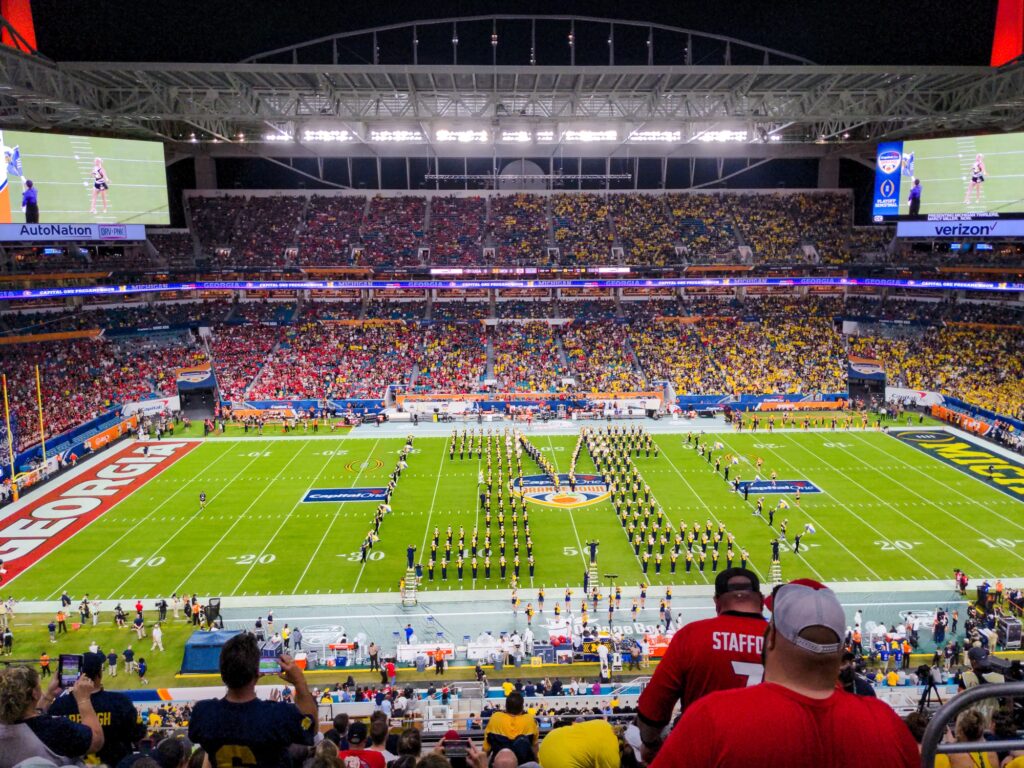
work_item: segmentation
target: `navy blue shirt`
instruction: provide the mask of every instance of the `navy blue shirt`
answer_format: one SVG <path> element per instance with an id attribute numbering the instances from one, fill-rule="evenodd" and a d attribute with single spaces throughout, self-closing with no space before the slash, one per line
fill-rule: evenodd
<path id="1" fill-rule="evenodd" d="M 23 721 L 33 732 L 52 752 L 65 757 L 74 758 L 83 756 L 87 754 L 92 742 L 92 732 L 90 728 L 65 718 L 47 715 L 40 715 Z"/>
<path id="2" fill-rule="evenodd" d="M 295 705 L 256 699 L 245 703 L 230 702 L 225 699 L 211 699 L 198 702 L 193 709 L 188 731 L 189 740 L 205 749 L 214 768 L 276 768 L 290 765 L 287 750 L 292 743 L 312 746 L 317 725 L 314 719 L 300 712 Z"/>
<path id="3" fill-rule="evenodd" d="M 133 744 L 145 736 L 146 730 L 135 707 L 126 695 L 119 693 L 102 690 L 91 695 L 91 701 L 104 734 L 104 746 L 96 753 L 102 763 L 112 766 L 116 765 L 126 756 L 133 751 Z M 76 723 L 81 722 L 77 702 L 73 695 L 67 694 L 59 697 L 50 707 L 49 714 L 61 716 Z"/>

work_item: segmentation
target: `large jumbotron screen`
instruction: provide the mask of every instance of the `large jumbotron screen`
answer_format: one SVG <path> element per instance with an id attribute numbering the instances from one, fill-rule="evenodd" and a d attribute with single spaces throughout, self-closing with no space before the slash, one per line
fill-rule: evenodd
<path id="1" fill-rule="evenodd" d="M 966 136 L 939 139 L 896 141 L 879 144 L 876 156 L 873 214 L 876 220 L 889 220 L 915 215 L 920 217 L 954 215 L 961 218 L 1024 217 L 1024 132 L 998 135 Z M 919 211 L 911 211 L 911 194 L 915 181 L 919 179 Z"/>
<path id="2" fill-rule="evenodd" d="M 12 131 L 0 131 L 0 143 L 4 155 L 0 177 L 0 223 L 21 223 L 27 220 L 22 204 L 27 182 L 31 180 L 36 191 L 40 223 L 91 223 L 170 224 L 163 146 L 157 142 Z"/>

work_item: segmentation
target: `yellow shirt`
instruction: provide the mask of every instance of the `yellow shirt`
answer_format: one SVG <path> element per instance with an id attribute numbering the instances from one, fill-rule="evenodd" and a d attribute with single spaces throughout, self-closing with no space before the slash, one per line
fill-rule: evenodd
<path id="1" fill-rule="evenodd" d="M 899 683 L 899 678 L 898 674 L 894 671 L 890 671 L 887 676 L 887 685 L 891 687 L 896 687 Z"/>
<path id="2" fill-rule="evenodd" d="M 490 752 L 490 745 L 487 740 L 488 734 L 493 733 L 504 736 L 511 740 L 519 736 L 530 736 L 535 750 L 539 736 L 539 730 L 533 715 L 529 714 L 510 715 L 506 712 L 499 711 L 491 716 L 484 734 L 484 752 Z"/>
<path id="3" fill-rule="evenodd" d="M 546 768 L 618 768 L 620 762 L 619 743 L 612 726 L 605 720 L 592 720 L 552 730 L 541 743 L 539 754 L 539 762 Z"/>
<path id="4" fill-rule="evenodd" d="M 503 693 L 506 697 L 511 694 L 514 689 L 514 684 L 508 681 L 507 681 L 502 684 Z"/>

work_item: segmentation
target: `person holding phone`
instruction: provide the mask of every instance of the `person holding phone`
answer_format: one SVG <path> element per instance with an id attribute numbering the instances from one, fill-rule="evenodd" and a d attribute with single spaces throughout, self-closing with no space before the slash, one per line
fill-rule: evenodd
<path id="1" fill-rule="evenodd" d="M 103 666 L 106 659 L 102 653 L 86 653 L 81 657 L 80 674 L 94 684 L 94 690 L 89 699 L 101 725 L 104 737 L 104 746 L 95 753 L 101 762 L 110 766 L 115 766 L 133 751 L 134 744 L 146 736 L 146 730 L 134 705 L 127 695 L 117 692 L 105 690 L 103 686 Z M 49 714 L 64 717 L 76 722 L 82 720 L 77 700 L 74 696 L 64 695 L 56 699 L 49 710 Z"/>
<path id="2" fill-rule="evenodd" d="M 279 655 L 280 677 L 294 688 L 294 704 L 259 700 L 255 689 L 260 677 L 261 650 L 254 635 L 245 632 L 229 639 L 220 653 L 220 674 L 228 690 L 223 698 L 199 701 L 194 707 L 188 730 L 189 739 L 206 751 L 211 765 L 236 762 L 259 768 L 270 768 L 285 763 L 290 744 L 312 746 L 314 736 L 318 730 L 318 708 L 302 671 L 288 654 Z"/>
<path id="3" fill-rule="evenodd" d="M 59 765 L 98 752 L 104 746 L 104 734 L 90 698 L 96 687 L 88 677 L 80 677 L 75 683 L 69 695 L 73 696 L 79 707 L 80 723 L 67 718 L 46 713 L 46 709 L 61 691 L 59 673 L 53 680 L 45 693 L 41 690 L 38 673 L 33 669 L 21 666 L 11 666 L 0 670 L 0 768 L 9 768 L 32 758 L 41 758 Z"/>

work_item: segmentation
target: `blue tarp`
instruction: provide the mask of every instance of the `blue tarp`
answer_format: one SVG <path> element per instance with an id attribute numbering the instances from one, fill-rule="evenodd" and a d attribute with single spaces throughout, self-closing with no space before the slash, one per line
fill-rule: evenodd
<path id="1" fill-rule="evenodd" d="M 197 631 L 193 633 L 186 643 L 181 667 L 181 674 L 217 673 L 219 669 L 219 659 L 222 646 L 230 639 L 236 635 L 241 634 L 242 630 L 216 630 L 212 631 Z"/>

